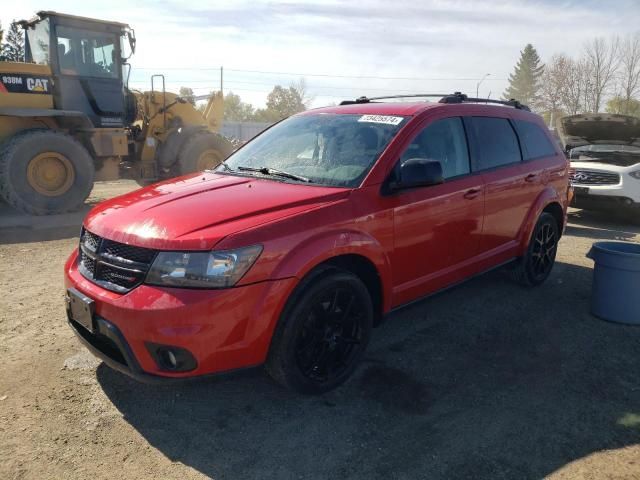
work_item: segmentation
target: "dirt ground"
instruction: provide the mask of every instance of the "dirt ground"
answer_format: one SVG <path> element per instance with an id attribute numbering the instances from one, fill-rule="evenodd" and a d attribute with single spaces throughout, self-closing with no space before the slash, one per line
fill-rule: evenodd
<path id="1" fill-rule="evenodd" d="M 407 479 L 472 478 L 640 479 L 640 328 L 603 322 L 588 313 L 593 263 L 584 257 L 593 241 L 604 238 L 640 242 L 640 226 L 573 210 L 553 274 L 544 285 L 531 291 L 515 285 L 496 271 L 390 315 L 375 332 L 366 359 L 348 384 L 320 397 L 299 396 L 281 389 L 259 370 L 178 386 L 149 386 L 136 383 L 102 365 L 83 349 L 65 322 L 62 281 L 62 263 L 77 243 L 77 225 L 73 231 L 0 231 L 0 356 L 0 479 L 204 478 L 229 479 L 301 478 Z M 129 184 L 100 185 L 92 197 L 94 201 L 134 187 Z"/>

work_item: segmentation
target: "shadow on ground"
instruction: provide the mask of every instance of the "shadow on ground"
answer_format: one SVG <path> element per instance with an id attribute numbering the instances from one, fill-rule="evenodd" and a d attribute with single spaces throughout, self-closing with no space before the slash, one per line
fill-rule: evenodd
<path id="1" fill-rule="evenodd" d="M 15 209 L 0 199 L 0 245 L 9 244 L 58 240 L 77 236 L 84 218 L 91 209 L 100 202 L 139 188 L 138 184 L 129 180 L 122 180 L 110 182 L 96 182 L 90 196 L 83 206 L 78 211 L 61 214 L 38 216 L 23 213 Z"/>
<path id="2" fill-rule="evenodd" d="M 386 322 L 376 330 L 366 358 L 353 378 L 340 389 L 318 397 L 298 396 L 275 385 L 259 370 L 227 378 L 169 387 L 145 386 L 101 366 L 96 373 L 100 385 L 125 418 L 152 445 L 168 457 L 216 478 L 541 478 L 572 461 L 604 449 L 614 449 L 640 442 L 640 429 L 621 420 L 630 414 L 640 414 L 639 328 L 602 322 L 589 315 L 591 269 L 559 263 L 545 285 L 531 291 L 512 284 L 497 271 L 390 315 Z"/>
<path id="3" fill-rule="evenodd" d="M 640 234 L 640 209 L 630 210 L 616 210 L 612 209 L 608 210 L 580 210 L 571 208 L 569 212 L 568 217 L 569 222 L 589 227 L 596 225 L 604 229 L 619 230 Z"/>

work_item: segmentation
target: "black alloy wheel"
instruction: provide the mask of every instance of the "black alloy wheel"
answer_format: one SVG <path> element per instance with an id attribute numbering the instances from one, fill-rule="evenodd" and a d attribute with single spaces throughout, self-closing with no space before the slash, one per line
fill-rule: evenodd
<path id="1" fill-rule="evenodd" d="M 517 260 L 510 271 L 512 278 L 518 282 L 526 286 L 536 286 L 542 284 L 550 274 L 554 265 L 557 252 L 557 248 L 559 239 L 559 230 L 557 222 L 554 216 L 549 213 L 543 212 L 539 218 L 534 229 L 526 252 L 524 256 Z"/>
<path id="2" fill-rule="evenodd" d="M 366 312 L 361 300 L 353 290 L 342 286 L 334 285 L 321 292 L 310 302 L 309 307 L 305 313 L 304 325 L 298 337 L 295 349 L 296 363 L 303 375 L 313 381 L 324 382 L 341 375 L 348 367 L 357 354 L 362 341 L 363 328 L 361 322 Z"/>
<path id="3" fill-rule="evenodd" d="M 547 222 L 540 225 L 538 229 L 534 232 L 533 242 L 529 259 L 531 271 L 535 278 L 546 278 L 550 272 L 554 263 L 557 250 L 557 238 L 556 231 L 550 223 Z"/>
<path id="4" fill-rule="evenodd" d="M 368 290 L 361 280 L 350 272 L 332 268 L 313 274 L 297 288 L 289 300 L 274 334 L 266 367 L 273 378 L 288 388 L 305 393 L 321 393 L 332 389 L 344 382 L 354 371 L 364 352 L 368 343 L 373 322 L 373 304 Z"/>

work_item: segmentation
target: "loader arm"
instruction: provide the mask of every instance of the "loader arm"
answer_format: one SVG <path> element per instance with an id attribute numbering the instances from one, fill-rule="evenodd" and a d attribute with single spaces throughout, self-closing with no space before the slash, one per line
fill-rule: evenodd
<path id="1" fill-rule="evenodd" d="M 196 97 L 196 99 L 204 98 L 208 98 L 207 104 L 203 112 L 203 116 L 211 131 L 219 132 L 222 127 L 224 111 L 224 98 L 222 92 L 217 92 L 208 96 Z"/>

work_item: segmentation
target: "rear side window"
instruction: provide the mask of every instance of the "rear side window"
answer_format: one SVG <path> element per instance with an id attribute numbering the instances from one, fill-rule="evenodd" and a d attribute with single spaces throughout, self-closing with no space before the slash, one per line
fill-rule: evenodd
<path id="1" fill-rule="evenodd" d="M 530 160 L 543 157 L 552 156 L 557 153 L 548 137 L 540 126 L 531 122 L 516 119 L 515 124 L 523 149 L 523 155 L 525 160 Z"/>
<path id="2" fill-rule="evenodd" d="M 521 156 L 520 147 L 515 132 L 508 119 L 489 117 L 472 117 L 469 122 L 477 147 L 476 163 L 475 170 L 485 170 L 501 166 L 517 163 L 521 161 Z"/>
<path id="3" fill-rule="evenodd" d="M 424 158 L 432 160 L 437 160 L 441 163 L 445 179 L 467 174 L 470 172 L 469 156 L 463 124 L 461 117 L 452 117 L 435 121 L 423 129 L 415 138 L 401 157 L 401 163 L 411 158 Z"/>

